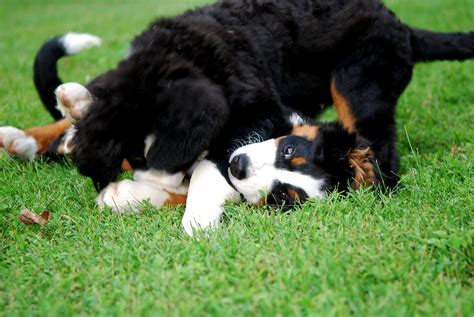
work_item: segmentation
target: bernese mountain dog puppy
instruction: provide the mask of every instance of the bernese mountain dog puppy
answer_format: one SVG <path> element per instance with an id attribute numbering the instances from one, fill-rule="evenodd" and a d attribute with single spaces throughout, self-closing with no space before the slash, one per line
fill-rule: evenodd
<path id="1" fill-rule="evenodd" d="M 465 60 L 474 56 L 474 33 L 437 33 L 412 28 L 404 24 L 378 0 L 336 0 L 236 1 L 224 0 L 170 19 L 160 19 L 133 40 L 130 54 L 113 69 L 99 76 L 84 87 L 77 84 L 64 84 L 57 89 L 58 105 L 75 123 L 72 158 L 81 173 L 90 177 L 101 192 L 98 202 L 113 207 L 121 196 L 120 188 L 141 198 L 152 189 L 141 188 L 154 184 L 176 188 L 186 187 L 186 175 L 191 175 L 183 224 L 188 234 L 194 229 L 218 225 L 225 200 L 238 199 L 240 192 L 251 202 L 261 202 L 261 192 L 270 193 L 268 201 L 277 203 L 322 196 L 326 189 L 380 182 L 391 188 L 398 182 L 399 158 L 396 150 L 395 105 L 409 82 L 416 62 L 438 60 Z M 331 103 L 336 107 L 341 125 L 308 123 L 306 117 L 313 118 Z M 119 175 L 124 158 L 135 168 L 136 181 L 124 181 L 110 185 Z M 265 142 L 236 149 L 236 145 L 253 136 Z"/>

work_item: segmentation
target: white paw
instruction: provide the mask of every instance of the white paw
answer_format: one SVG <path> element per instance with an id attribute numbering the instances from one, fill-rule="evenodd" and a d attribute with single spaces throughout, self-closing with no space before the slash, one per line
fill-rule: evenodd
<path id="1" fill-rule="evenodd" d="M 12 127 L 0 127 L 0 147 L 2 147 L 11 154 L 23 159 L 33 161 L 38 151 L 38 147 L 34 138 L 25 134 L 25 132 L 19 129 Z"/>
<path id="2" fill-rule="evenodd" d="M 101 43 L 101 39 L 98 37 L 90 34 L 82 33 L 75 33 L 71 32 L 67 33 L 61 37 L 61 40 L 65 50 L 68 55 L 75 54 L 85 49 L 95 46 L 99 46 Z"/>
<path id="3" fill-rule="evenodd" d="M 99 195 L 96 200 L 99 207 L 110 207 L 114 213 L 136 213 L 140 211 L 140 203 L 147 200 L 155 207 L 160 208 L 166 202 L 170 195 L 164 190 L 161 187 L 146 183 L 141 183 L 130 180 L 124 180 L 119 182 L 109 184 Z"/>
<path id="4" fill-rule="evenodd" d="M 182 220 L 182 224 L 186 233 L 190 236 L 192 236 L 194 232 L 201 230 L 208 230 L 213 228 L 217 228 L 220 224 L 220 218 L 224 211 L 223 207 L 217 207 L 213 208 L 209 208 L 204 212 L 200 212 L 192 211 L 187 207 Z"/>
<path id="5" fill-rule="evenodd" d="M 86 113 L 88 111 L 89 107 L 93 100 L 91 93 L 83 86 L 77 83 L 70 82 L 72 83 L 66 83 L 61 85 L 56 88 L 55 92 L 57 103 L 57 108 L 63 115 L 65 117 L 73 123 L 73 124 L 80 120 Z"/>

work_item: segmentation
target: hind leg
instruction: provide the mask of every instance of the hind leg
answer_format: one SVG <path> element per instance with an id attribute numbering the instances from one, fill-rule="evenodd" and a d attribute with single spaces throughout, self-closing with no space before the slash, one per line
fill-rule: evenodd
<path id="1" fill-rule="evenodd" d="M 74 132 L 72 124 L 77 122 L 88 110 L 92 97 L 88 91 L 81 85 L 74 83 L 66 83 L 58 87 L 55 92 L 57 101 L 58 108 L 65 117 L 65 118 L 48 125 L 31 128 L 24 131 L 13 127 L 0 127 L 0 147 L 2 147 L 10 154 L 26 160 L 32 160 L 37 156 L 45 154 L 58 155 L 62 156 L 71 152 L 71 140 Z"/>
<path id="2" fill-rule="evenodd" d="M 55 140 L 59 140 L 72 126 L 70 122 L 66 119 L 64 119 L 53 123 L 38 127 L 22 130 L 12 127 L 0 127 L 0 147 L 4 148 L 11 155 L 27 160 L 33 160 L 38 156 L 46 153 Z"/>

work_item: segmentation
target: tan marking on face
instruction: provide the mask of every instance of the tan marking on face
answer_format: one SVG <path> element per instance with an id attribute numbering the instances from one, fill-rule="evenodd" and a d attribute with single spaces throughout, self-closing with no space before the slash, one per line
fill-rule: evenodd
<path id="1" fill-rule="evenodd" d="M 352 189 L 358 189 L 364 186 L 371 185 L 375 183 L 375 175 L 374 166 L 371 161 L 373 154 L 372 150 L 368 147 L 365 148 L 353 150 L 348 153 L 347 157 L 351 166 L 354 170 L 354 180 L 351 184 Z"/>
<path id="2" fill-rule="evenodd" d="M 338 114 L 339 119 L 343 127 L 351 133 L 356 132 L 356 120 L 353 114 L 349 104 L 347 100 L 338 90 L 334 81 L 332 81 L 330 89 L 334 105 L 336 110 Z"/>
<path id="3" fill-rule="evenodd" d="M 300 157 L 296 157 L 291 160 L 291 164 L 294 165 L 301 165 L 307 163 L 305 159 L 303 158 L 305 157 L 298 156 Z"/>
<path id="4" fill-rule="evenodd" d="M 308 124 L 307 124 L 297 126 L 293 127 L 291 134 L 294 135 L 306 138 L 308 141 L 312 141 L 316 138 L 319 128 L 320 127 Z"/>
<path id="5" fill-rule="evenodd" d="M 274 138 L 275 144 L 278 148 L 278 146 L 282 138 L 285 138 L 283 137 L 279 137 L 275 139 Z"/>
<path id="6" fill-rule="evenodd" d="M 187 195 L 185 194 L 180 194 L 166 191 L 169 195 L 169 197 L 164 203 L 164 205 L 185 205 L 186 203 Z"/>
<path id="7" fill-rule="evenodd" d="M 47 150 L 52 142 L 57 138 L 66 132 L 72 125 L 70 121 L 66 119 L 63 119 L 50 124 L 38 127 L 31 128 L 24 131 L 26 135 L 30 136 L 34 138 L 38 147 L 38 154 L 44 154 Z"/>
<path id="8" fill-rule="evenodd" d="M 294 190 L 292 189 L 288 189 L 288 194 L 292 199 L 296 201 L 296 200 L 300 200 L 299 194 Z"/>

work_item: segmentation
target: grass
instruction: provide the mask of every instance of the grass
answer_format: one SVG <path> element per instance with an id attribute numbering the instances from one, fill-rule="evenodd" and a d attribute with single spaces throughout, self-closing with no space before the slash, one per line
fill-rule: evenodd
<path id="1" fill-rule="evenodd" d="M 399 149 L 402 155 L 402 185 L 396 193 L 386 194 L 370 191 L 355 192 L 343 197 L 334 194 L 320 202 L 308 202 L 292 214 L 273 214 L 246 206 L 228 205 L 223 226 L 206 237 L 191 240 L 183 234 L 180 224 L 183 208 L 156 210 L 146 205 L 142 214 L 124 217 L 98 211 L 94 205 L 95 192 L 90 181 L 77 173 L 70 162 L 54 163 L 43 161 L 24 163 L 0 153 L 0 315 L 11 316 L 52 315 L 234 315 L 411 316 L 472 316 L 474 312 L 474 192 L 474 65 L 473 61 L 464 63 L 441 62 L 417 66 L 412 83 L 401 99 L 398 107 Z M 173 15 L 209 1 L 202 0 L 186 1 L 161 0 L 118 1 L 0 0 L 0 125 L 28 127 L 49 122 L 50 118 L 42 107 L 32 85 L 31 72 L 33 57 L 40 44 L 48 37 L 71 30 L 94 33 L 104 38 L 104 46 L 63 61 L 60 67 L 64 80 L 84 82 L 114 65 L 121 57 L 133 35 L 142 30 L 153 17 Z M 472 30 L 474 17 L 474 0 L 391 0 L 386 2 L 404 21 L 413 25 L 441 31 Z M 26 206 L 38 212 L 48 207 L 53 213 L 51 221 L 46 227 L 27 227 L 18 221 L 18 214 Z M 334 119 L 334 111 L 325 116 Z"/>

